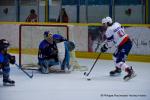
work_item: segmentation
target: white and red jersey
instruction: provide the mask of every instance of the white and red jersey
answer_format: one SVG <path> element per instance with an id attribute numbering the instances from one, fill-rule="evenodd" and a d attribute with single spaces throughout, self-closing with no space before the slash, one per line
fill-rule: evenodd
<path id="1" fill-rule="evenodd" d="M 113 23 L 113 25 L 108 27 L 105 34 L 107 39 L 108 47 L 112 47 L 111 46 L 110 42 L 113 42 L 116 47 L 123 45 L 128 39 L 129 38 L 127 34 L 125 32 L 123 27 L 121 27 L 121 26 L 118 22 L 114 22 L 116 23 Z"/>

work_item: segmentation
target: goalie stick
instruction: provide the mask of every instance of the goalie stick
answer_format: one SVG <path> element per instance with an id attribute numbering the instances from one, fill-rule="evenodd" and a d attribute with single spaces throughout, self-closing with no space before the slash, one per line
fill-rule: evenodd
<path id="1" fill-rule="evenodd" d="M 22 68 L 22 66 L 19 66 L 19 65 L 15 63 L 16 67 L 17 67 L 22 71 L 30 78 L 34 77 L 33 76 L 33 70 L 31 75 Z"/>
<path id="2" fill-rule="evenodd" d="M 67 70 L 67 71 L 59 69 L 55 69 L 50 67 L 49 69 L 49 73 L 70 73 L 72 71 Z M 26 70 L 33 70 L 31 71 L 35 70 L 33 71 L 39 71 L 39 68 L 35 67 L 25 67 L 27 68 L 24 67 L 21 69 Z"/>

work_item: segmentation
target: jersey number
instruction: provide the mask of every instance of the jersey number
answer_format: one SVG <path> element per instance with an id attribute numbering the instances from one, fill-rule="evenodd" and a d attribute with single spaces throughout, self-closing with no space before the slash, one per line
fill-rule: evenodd
<path id="1" fill-rule="evenodd" d="M 125 34 L 123 30 L 119 30 L 117 33 L 119 37 L 123 37 Z"/>

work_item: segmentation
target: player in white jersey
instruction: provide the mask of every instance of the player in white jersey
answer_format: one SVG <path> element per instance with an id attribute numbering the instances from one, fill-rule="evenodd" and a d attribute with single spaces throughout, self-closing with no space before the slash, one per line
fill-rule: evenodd
<path id="1" fill-rule="evenodd" d="M 121 73 L 121 70 L 126 70 L 124 71 L 128 73 L 126 74 L 128 75 L 124 76 L 124 80 L 128 80 L 135 76 L 135 72 L 133 70 L 131 66 L 130 66 L 125 63 L 127 57 L 132 47 L 132 42 L 129 37 L 128 34 L 126 34 L 123 27 L 117 22 L 115 22 L 113 23 L 111 18 L 110 17 L 106 17 L 102 19 L 102 22 L 103 26 L 107 28 L 106 33 L 105 31 L 106 41 L 104 44 L 101 49 L 101 52 L 106 52 L 108 48 L 112 47 L 113 45 L 113 43 L 116 47 L 117 48 L 113 55 L 113 59 L 115 64 L 115 70 L 111 71 L 110 70 L 110 75 L 113 76 L 115 76 Z"/>

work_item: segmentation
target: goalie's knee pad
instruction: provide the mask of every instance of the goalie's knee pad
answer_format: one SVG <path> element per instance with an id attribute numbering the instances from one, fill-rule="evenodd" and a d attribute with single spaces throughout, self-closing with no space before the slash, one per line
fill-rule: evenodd
<path id="1" fill-rule="evenodd" d="M 39 62 L 40 67 L 39 70 L 41 73 L 45 74 L 49 73 L 49 69 L 48 71 L 49 68 L 48 63 L 44 60 L 43 60 Z"/>

